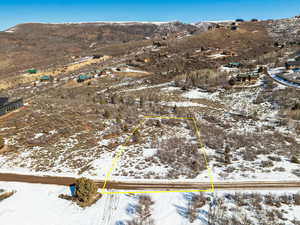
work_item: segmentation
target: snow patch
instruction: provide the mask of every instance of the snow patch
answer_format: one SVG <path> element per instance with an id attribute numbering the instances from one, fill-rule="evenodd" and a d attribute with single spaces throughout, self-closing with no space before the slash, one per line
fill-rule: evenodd
<path id="1" fill-rule="evenodd" d="M 217 97 L 219 94 L 219 92 L 217 92 L 211 93 L 198 90 L 194 89 L 194 90 L 189 91 L 183 94 L 182 93 L 182 97 L 190 99 L 208 99 L 213 100 L 217 99 Z"/>

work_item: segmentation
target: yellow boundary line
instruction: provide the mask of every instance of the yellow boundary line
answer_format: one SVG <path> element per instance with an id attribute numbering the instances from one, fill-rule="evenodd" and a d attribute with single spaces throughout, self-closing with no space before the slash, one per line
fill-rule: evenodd
<path id="1" fill-rule="evenodd" d="M 121 146 L 116 156 L 112 161 L 112 165 L 106 176 L 103 187 L 102 188 L 102 194 L 127 194 L 148 193 L 159 193 L 178 192 L 214 192 L 214 188 L 212 172 L 211 168 L 209 167 L 209 163 L 208 163 L 206 150 L 201 138 L 200 131 L 200 130 L 197 126 L 196 119 L 193 117 L 174 117 L 152 116 L 144 116 L 144 119 L 140 121 L 138 125 L 134 128 L 131 135 L 126 139 L 125 144 Z M 113 171 L 116 166 L 117 161 L 118 161 L 125 150 L 124 146 L 126 146 L 133 135 L 146 121 L 146 119 L 174 119 L 185 120 L 189 120 L 193 121 L 193 123 L 199 142 L 199 151 L 203 151 L 202 152 L 208 172 L 209 177 L 211 186 L 210 189 L 206 190 L 185 190 L 165 191 L 138 191 L 116 192 L 106 192 L 105 189 L 108 181 Z"/>

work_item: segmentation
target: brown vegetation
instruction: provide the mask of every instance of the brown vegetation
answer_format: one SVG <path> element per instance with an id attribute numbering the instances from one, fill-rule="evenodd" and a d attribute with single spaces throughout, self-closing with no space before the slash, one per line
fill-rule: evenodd
<path id="1" fill-rule="evenodd" d="M 0 136 L 0 148 L 1 150 L 4 146 L 4 141 L 3 137 Z"/>
<path id="2" fill-rule="evenodd" d="M 12 196 L 15 192 L 16 191 L 12 191 L 10 192 L 6 192 L 1 194 L 1 191 L 0 194 L 0 202 Z"/>
<path id="3" fill-rule="evenodd" d="M 75 180 L 75 196 L 70 196 L 61 194 L 59 197 L 66 200 L 70 200 L 76 202 L 79 206 L 84 207 L 90 206 L 100 199 L 102 195 L 101 194 L 96 191 L 98 191 L 98 187 L 97 186 L 92 180 L 85 178 L 80 178 Z"/>

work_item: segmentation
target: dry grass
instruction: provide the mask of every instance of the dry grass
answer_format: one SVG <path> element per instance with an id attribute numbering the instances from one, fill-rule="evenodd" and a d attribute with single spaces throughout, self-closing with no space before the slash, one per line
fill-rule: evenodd
<path id="1" fill-rule="evenodd" d="M 24 74 L 17 77 L 10 78 L 4 79 L 4 82 L 1 82 L 0 86 L 0 90 L 3 89 L 3 90 L 8 89 L 19 86 L 24 84 L 29 83 L 36 81 L 41 77 L 44 75 L 60 76 L 60 75 L 73 72 L 79 70 L 84 67 L 91 66 L 89 65 L 100 63 L 105 61 L 106 60 L 110 59 L 110 56 L 105 56 L 99 59 L 90 59 L 83 62 L 81 62 L 69 65 L 59 68 L 57 68 L 53 71 L 46 71 L 40 72 L 36 74 Z"/>
<path id="2" fill-rule="evenodd" d="M 293 119 L 296 120 L 300 120 L 300 109 L 296 110 L 291 110 L 288 112 L 288 116 Z"/>

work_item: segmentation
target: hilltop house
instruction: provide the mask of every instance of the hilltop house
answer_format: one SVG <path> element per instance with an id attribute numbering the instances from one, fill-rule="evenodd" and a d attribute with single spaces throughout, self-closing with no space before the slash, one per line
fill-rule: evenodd
<path id="1" fill-rule="evenodd" d="M 17 109 L 23 106 L 24 105 L 23 103 L 23 99 L 19 99 L 11 102 L 9 102 L 7 97 L 0 97 L 0 116 L 4 115 L 9 112 Z"/>

